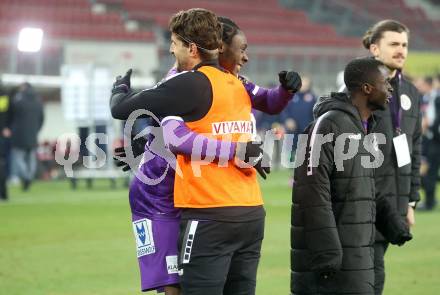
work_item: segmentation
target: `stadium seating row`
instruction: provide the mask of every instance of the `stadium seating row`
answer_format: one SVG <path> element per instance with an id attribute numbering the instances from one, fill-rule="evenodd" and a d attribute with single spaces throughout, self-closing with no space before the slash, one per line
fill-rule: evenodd
<path id="1" fill-rule="evenodd" d="M 154 34 L 147 30 L 131 32 L 125 30 L 124 23 L 120 13 L 114 12 L 108 12 L 101 14 L 92 14 L 90 2 L 87 0 L 39 0 L 38 2 L 29 0 L 18 1 L 2 0 L 0 3 L 0 36 L 14 37 L 22 27 L 29 26 L 38 26 L 45 30 L 45 35 L 50 38 L 71 39 L 99 40 L 120 41 L 154 41 Z"/>
<path id="2" fill-rule="evenodd" d="M 250 43 L 254 44 L 277 45 L 327 45 L 347 47 L 359 46 L 359 42 L 349 38 L 342 37 L 337 35 L 333 27 L 326 25 L 316 24 L 312 23 L 302 11 L 298 11 L 286 9 L 280 6 L 277 0 L 263 1 L 221 1 L 193 0 L 184 1 L 174 0 L 155 0 L 151 1 L 133 0 L 123 0 L 118 2 L 128 13 L 130 18 L 135 20 L 158 24 L 161 27 L 166 28 L 168 24 L 170 15 L 174 13 L 178 10 L 187 9 L 193 7 L 203 7 L 211 10 L 219 15 L 231 17 L 247 34 Z"/>
<path id="3" fill-rule="evenodd" d="M 18 32 L 23 27 L 31 25 L 40 27 L 44 30 L 46 38 L 53 39 L 73 39 L 96 40 L 107 40 L 130 41 L 145 41 L 150 42 L 154 40 L 154 34 L 149 31 L 143 31 L 127 32 L 123 27 L 107 25 L 109 26 L 91 26 L 87 24 L 78 24 L 74 26 L 70 24 L 60 23 L 46 23 L 18 21 L 14 22 L 6 21 L 1 20 L 0 23 L 0 35 L 12 36 Z"/>
<path id="4" fill-rule="evenodd" d="M 46 7 L 38 5 L 28 5 L 25 7 L 22 5 L 13 4 L 9 5 L 0 4 L 0 18 L 4 20 L 6 19 L 17 20 L 23 19 L 28 20 L 41 20 L 55 22 L 71 23 L 73 24 L 78 23 L 101 24 L 114 24 L 122 26 L 123 22 L 119 13 L 112 12 L 103 14 L 94 14 L 90 11 L 90 7 L 84 8 L 77 8 L 75 7 L 66 9 L 65 7 Z"/>

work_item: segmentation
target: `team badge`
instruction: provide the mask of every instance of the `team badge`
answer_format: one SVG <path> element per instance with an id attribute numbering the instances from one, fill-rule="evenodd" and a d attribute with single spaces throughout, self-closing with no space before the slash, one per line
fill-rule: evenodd
<path id="1" fill-rule="evenodd" d="M 151 220 L 147 219 L 141 219 L 133 222 L 133 228 L 135 236 L 136 241 L 136 245 L 137 255 L 138 258 L 143 256 L 148 255 L 155 253 L 155 248 L 153 236 L 152 231 L 152 224 Z"/>
<path id="2" fill-rule="evenodd" d="M 401 106 L 403 110 L 407 111 L 411 108 L 412 102 L 411 104 L 411 100 L 406 94 L 402 94 L 400 97 Z"/>

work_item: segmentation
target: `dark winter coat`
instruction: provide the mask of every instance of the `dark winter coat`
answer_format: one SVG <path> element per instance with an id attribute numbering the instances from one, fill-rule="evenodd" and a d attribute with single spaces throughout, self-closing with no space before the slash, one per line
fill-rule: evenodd
<path id="1" fill-rule="evenodd" d="M 7 93 L 2 89 L 1 84 L 0 86 L 0 157 L 4 156 L 6 152 L 6 142 L 5 144 L 6 139 L 3 137 L 3 133 L 2 132 L 4 128 L 8 128 L 9 126 L 9 121 L 11 109 L 10 103 L 10 99 Z"/>
<path id="2" fill-rule="evenodd" d="M 366 135 L 358 112 L 345 93 L 334 93 L 327 99 L 321 98 L 315 108 L 319 117 L 305 130 L 309 135 L 307 151 L 304 163 L 295 169 L 292 213 L 291 250 L 291 294 L 374 294 L 374 257 L 373 248 L 375 236 L 375 217 L 376 213 L 374 179 L 374 169 L 362 167 L 361 161 L 374 161 L 372 154 L 378 151 L 376 146 L 371 142 L 366 148 L 363 143 Z M 340 141 L 347 151 L 349 141 L 359 142 L 358 152 L 350 159 L 343 161 L 343 171 L 338 171 L 334 152 L 338 144 L 337 137 L 346 132 L 345 141 Z M 311 168 L 307 165 L 314 162 L 316 157 L 316 145 L 311 142 L 314 134 L 330 134 L 334 134 L 332 141 L 322 145 L 318 164 Z"/>
<path id="3" fill-rule="evenodd" d="M 430 137 L 436 144 L 440 144 L 440 92 L 438 92 L 436 97 L 434 99 L 434 110 L 435 114 L 434 121 L 432 124 L 429 129 Z"/>
<path id="4" fill-rule="evenodd" d="M 14 98 L 12 104 L 12 111 L 11 130 L 12 134 L 11 139 L 12 148 L 29 149 L 37 147 L 37 136 L 42 126 L 44 119 L 43 106 L 32 88 L 29 88 L 25 90 L 18 92 Z"/>
<path id="5" fill-rule="evenodd" d="M 377 198 L 388 198 L 389 202 L 396 208 L 404 220 L 407 213 L 409 202 L 416 202 L 420 200 L 419 192 L 420 184 L 420 179 L 421 141 L 422 136 L 421 125 L 421 114 L 420 109 L 421 97 L 418 91 L 409 81 L 402 77 L 399 84 L 397 76 L 390 82 L 394 90 L 393 95 L 393 99 L 397 99 L 397 106 L 402 105 L 402 99 L 406 100 L 402 109 L 401 132 L 406 134 L 411 158 L 411 163 L 400 168 L 397 165 L 397 161 L 392 140 L 397 134 L 393 125 L 391 108 L 392 104 L 388 105 L 386 109 L 382 111 L 375 111 L 376 124 L 371 132 L 380 133 L 384 134 L 387 140 L 385 144 L 379 146 L 384 156 L 384 163 L 375 171 L 375 181 Z M 386 240 L 379 232 L 375 238 L 380 241 Z M 410 99 L 410 104 L 408 105 L 406 96 Z"/>

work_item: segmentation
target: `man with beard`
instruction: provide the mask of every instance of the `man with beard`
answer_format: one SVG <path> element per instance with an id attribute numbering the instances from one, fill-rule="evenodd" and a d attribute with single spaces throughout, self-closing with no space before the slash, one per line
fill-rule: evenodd
<path id="1" fill-rule="evenodd" d="M 387 78 L 388 72 L 386 68 L 380 61 L 368 57 L 351 61 L 345 68 L 344 79 L 348 93 L 332 93 L 330 97 L 324 97 L 319 100 L 314 110 L 316 119 L 306 130 L 309 135 L 307 145 L 306 160 L 295 170 L 292 213 L 292 253 L 291 294 L 374 294 L 374 264 L 373 253 L 376 212 L 373 162 L 369 162 L 371 155 L 379 159 L 375 135 L 368 133 L 374 126 L 373 111 L 385 109 L 392 90 Z M 405 227 L 402 228 L 398 218 L 392 219 L 393 227 L 383 228 L 391 233 L 393 242 L 400 244 L 411 238 Z M 347 147 L 348 138 L 348 154 L 351 146 L 357 146 L 352 157 L 341 159 Z M 388 208 L 380 214 L 388 214 Z"/>
<path id="2" fill-rule="evenodd" d="M 382 62 L 389 70 L 390 82 L 393 88 L 393 95 L 387 109 L 374 112 L 377 119 L 377 126 L 371 131 L 384 134 L 386 138 L 386 144 L 379 146 L 384 156 L 384 162 L 375 172 L 376 195 L 378 199 L 387 198 L 390 202 L 400 213 L 410 227 L 415 224 L 414 212 L 415 204 L 419 201 L 421 140 L 422 136 L 421 125 L 421 113 L 420 109 L 421 97 L 416 88 L 403 76 L 402 71 L 407 56 L 409 31 L 405 25 L 393 20 L 383 20 L 372 26 L 366 33 L 363 39 L 363 46 L 370 51 L 374 58 Z M 375 293 L 378 295 L 382 294 L 385 279 L 384 262 L 384 256 L 390 242 L 378 232 L 375 245 Z"/>

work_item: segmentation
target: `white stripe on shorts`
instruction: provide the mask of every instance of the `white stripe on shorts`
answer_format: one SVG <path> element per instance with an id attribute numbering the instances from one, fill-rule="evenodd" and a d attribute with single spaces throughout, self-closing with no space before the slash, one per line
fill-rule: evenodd
<path id="1" fill-rule="evenodd" d="M 182 264 L 184 264 L 189 263 L 192 249 L 193 243 L 195 237 L 195 233 L 198 225 L 198 221 L 194 220 L 191 220 L 189 225 L 189 229 L 186 236 L 185 235 L 182 251 Z"/>

